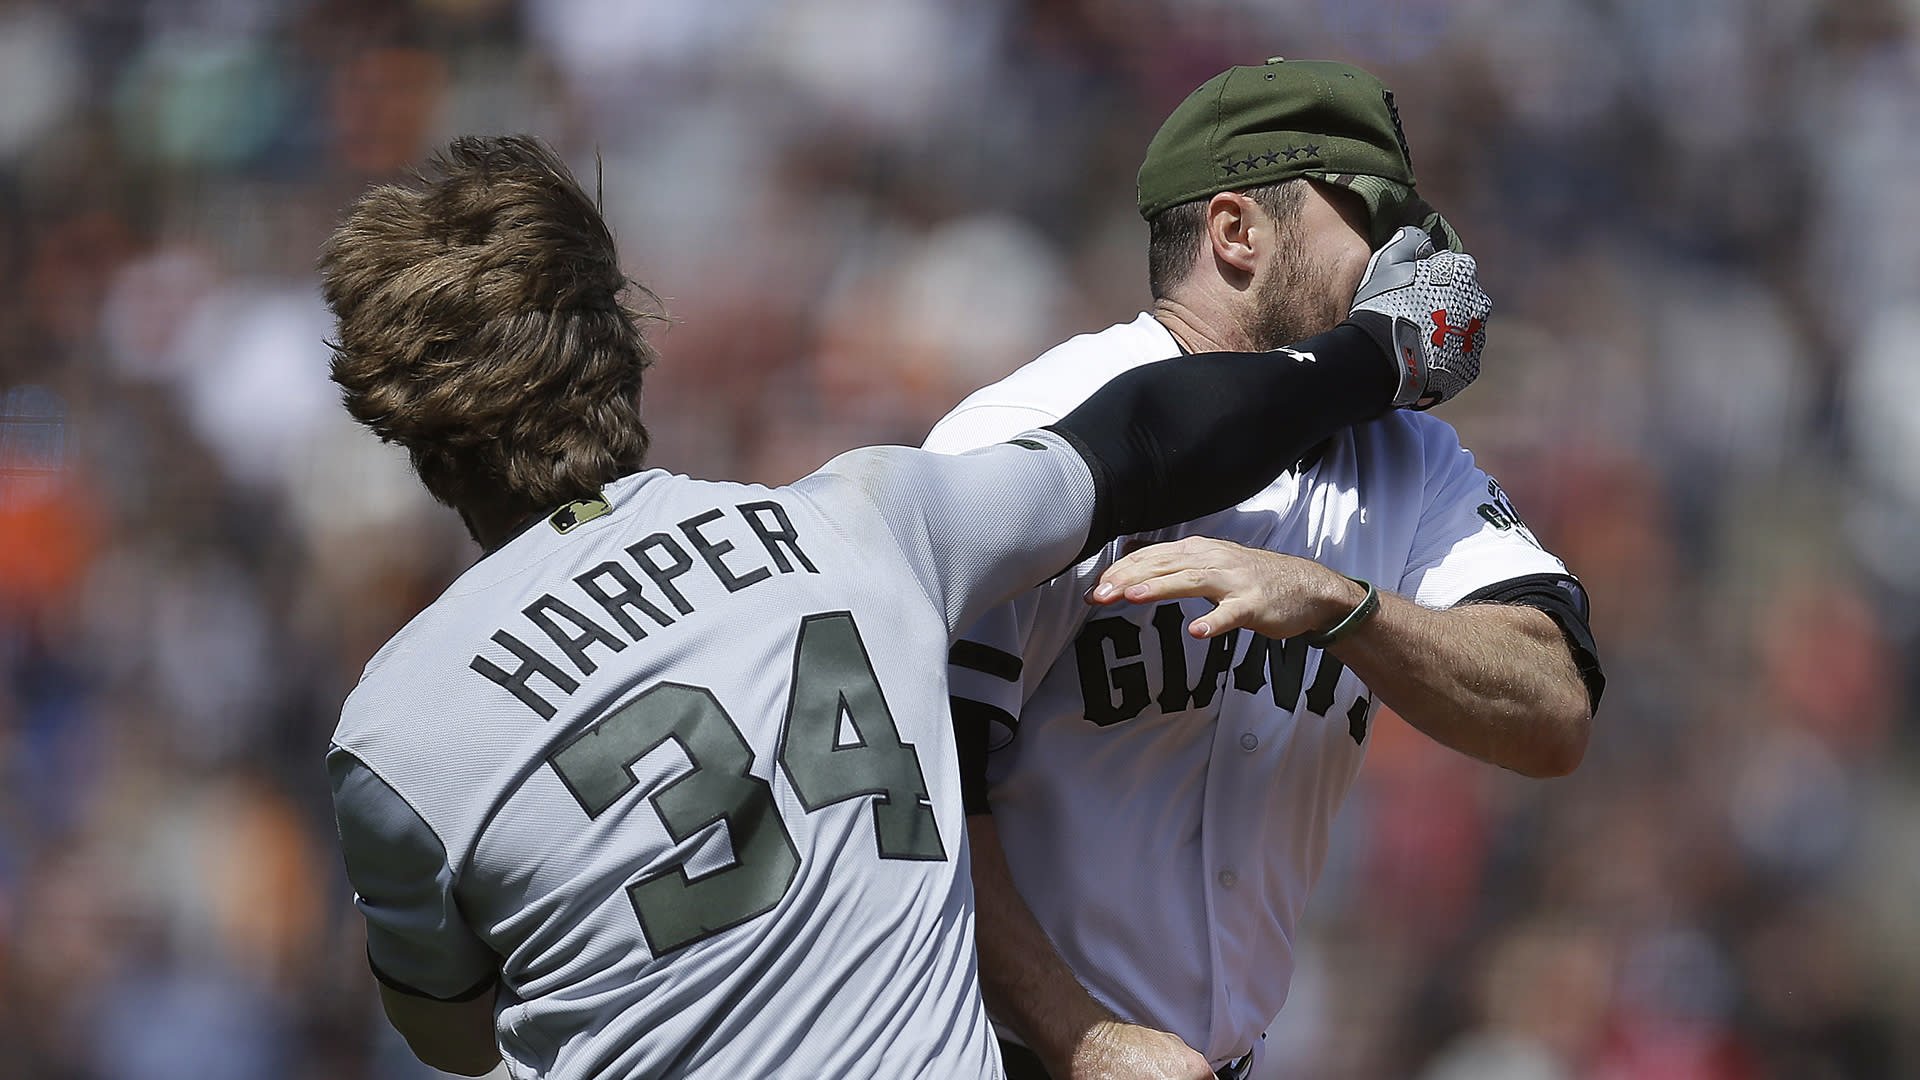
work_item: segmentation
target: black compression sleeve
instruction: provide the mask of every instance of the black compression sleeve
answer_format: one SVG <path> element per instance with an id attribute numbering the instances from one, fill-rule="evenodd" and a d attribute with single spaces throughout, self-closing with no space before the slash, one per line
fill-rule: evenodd
<path id="1" fill-rule="evenodd" d="M 1123 373 L 1050 428 L 1069 441 L 1089 463 L 1096 489 L 1094 517 L 1082 559 L 1117 536 L 1168 526 L 1223 509 L 1254 494 L 1323 439 L 1344 428 L 1383 414 L 1395 389 L 1395 372 L 1374 336 L 1350 321 L 1327 333 L 1296 344 L 1292 352 L 1202 353 L 1144 365 Z"/>

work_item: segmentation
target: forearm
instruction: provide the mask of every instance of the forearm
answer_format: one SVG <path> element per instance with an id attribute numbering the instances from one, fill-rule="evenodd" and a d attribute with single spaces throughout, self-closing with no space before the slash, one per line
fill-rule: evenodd
<path id="1" fill-rule="evenodd" d="M 1198 354 L 1138 367 L 1120 375 L 1052 427 L 1078 449 L 1096 480 L 1096 509 L 1085 555 L 1115 536 L 1166 526 L 1219 510 L 1255 493 L 1319 442 L 1341 429 L 1385 413 L 1394 390 L 1392 371 L 1376 338 L 1354 324 L 1346 323 L 1296 346 L 1296 352 Z"/>
<path id="2" fill-rule="evenodd" d="M 1585 751 L 1590 727 L 1590 699 L 1559 626 L 1543 610 L 1514 604 L 1470 604 L 1438 612 L 1383 591 L 1379 613 L 1329 649 L 1403 719 L 1445 746 L 1525 775 L 1539 777 L 1564 775 L 1577 767 Z M 1364 591 L 1343 578 L 1338 603 L 1357 604 Z"/>
<path id="3" fill-rule="evenodd" d="M 1576 767 L 1582 757 L 1601 680 L 1595 666 L 1592 699 L 1567 636 L 1575 631 L 1585 641 L 1584 617 L 1570 609 L 1568 617 L 1581 620 L 1567 631 L 1542 609 L 1520 603 L 1467 603 L 1439 612 L 1382 591 L 1378 610 L 1324 646 L 1362 679 L 1379 698 L 1416 727 L 1451 748 L 1530 776 L 1562 775 Z M 1106 569 L 1087 599 L 1099 605 L 1125 600 L 1140 606 L 1192 596 L 1213 600 L 1215 607 L 1189 624 L 1189 633 L 1204 640 L 1245 627 L 1273 639 L 1311 638 L 1332 631 L 1363 604 L 1365 588 L 1318 562 L 1204 537 L 1192 536 L 1128 553 Z"/>
<path id="4" fill-rule="evenodd" d="M 1053 1068 L 1071 1056 L 1074 1048 L 1091 1027 L 1117 1017 L 1085 991 L 1015 889 L 991 814 L 969 815 L 968 820 L 976 912 L 976 933 L 983 996 L 991 1015 L 1017 1033 L 1023 1042 Z"/>

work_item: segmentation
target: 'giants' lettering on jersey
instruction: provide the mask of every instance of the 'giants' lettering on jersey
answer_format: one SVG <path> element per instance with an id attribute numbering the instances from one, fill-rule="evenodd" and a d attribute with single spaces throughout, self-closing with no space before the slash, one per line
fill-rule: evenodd
<path id="1" fill-rule="evenodd" d="M 1161 662 L 1156 672 L 1142 659 L 1144 627 L 1119 616 L 1092 619 L 1076 637 L 1074 647 L 1086 719 L 1102 727 L 1133 720 L 1152 702 L 1163 715 L 1210 705 L 1230 670 L 1232 690 L 1253 695 L 1270 685 L 1275 706 L 1326 717 L 1333 708 L 1345 665 L 1332 655 L 1291 639 L 1277 640 L 1238 630 L 1207 640 L 1197 679 L 1189 679 L 1186 626 L 1191 617 L 1174 601 L 1155 607 L 1151 620 Z M 1365 741 L 1371 701 L 1363 692 L 1344 710 L 1349 734 L 1357 745 Z M 1312 683 L 1303 687 L 1310 654 L 1320 654 Z"/>
<path id="2" fill-rule="evenodd" d="M 468 667 L 505 689 L 543 718 L 550 719 L 558 709 L 533 682 L 536 676 L 551 688 L 568 695 L 580 687 L 579 679 L 598 670 L 591 649 L 598 647 L 614 654 L 648 636 L 648 622 L 656 629 L 673 625 L 676 619 L 647 593 L 649 588 L 682 617 L 696 610 L 676 580 L 696 568 L 695 553 L 708 573 L 731 594 L 803 567 L 807 573 L 820 573 L 798 544 L 797 532 L 784 508 L 771 500 L 733 506 L 765 550 L 772 564 L 743 568 L 734 541 L 718 534 L 727 526 L 714 524 L 727 515 L 716 507 L 677 523 L 685 544 L 668 532 L 656 532 L 625 548 L 630 565 L 610 560 L 572 579 L 571 602 L 544 593 L 521 612 L 564 658 L 564 664 L 503 627 L 490 637 L 510 655 L 497 660 L 476 653 Z M 584 613 L 596 606 L 612 627 Z"/>

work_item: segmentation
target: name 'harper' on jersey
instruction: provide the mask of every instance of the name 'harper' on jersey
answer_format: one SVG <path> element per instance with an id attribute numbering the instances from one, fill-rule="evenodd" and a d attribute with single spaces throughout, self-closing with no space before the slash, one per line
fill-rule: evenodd
<path id="1" fill-rule="evenodd" d="M 656 532 L 623 549 L 632 566 L 611 559 L 571 579 L 579 594 L 603 613 L 625 637 L 580 610 L 590 605 L 543 594 L 521 610 L 524 618 L 543 634 L 581 677 L 592 676 L 598 667 L 588 650 L 597 645 L 615 653 L 649 636 L 641 615 L 659 628 L 671 627 L 677 619 L 650 598 L 635 569 L 681 617 L 694 613 L 695 606 L 675 580 L 701 566 L 732 594 L 783 574 L 820 572 L 800 547 L 797 532 L 785 509 L 774 501 L 741 503 L 731 508 L 767 553 L 770 562 L 743 569 L 736 548 L 751 544 L 725 510 L 715 507 L 676 523 L 685 545 L 670 532 Z M 552 719 L 558 708 L 531 683 L 536 675 L 559 692 L 570 695 L 582 684 L 559 660 L 541 652 L 506 627 L 493 632 L 490 639 L 512 656 L 499 661 L 476 653 L 468 667 L 507 690 L 544 719 Z M 555 521 L 558 531 L 571 527 Z M 726 562 L 731 553 L 737 565 Z"/>

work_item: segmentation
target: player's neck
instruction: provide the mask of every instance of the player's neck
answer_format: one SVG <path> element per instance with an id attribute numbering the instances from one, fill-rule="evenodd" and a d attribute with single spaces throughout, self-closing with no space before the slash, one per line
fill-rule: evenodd
<path id="1" fill-rule="evenodd" d="M 1151 313 L 1175 338 L 1187 353 L 1222 351 L 1256 351 L 1253 342 L 1240 332 L 1233 320 L 1208 315 L 1203 306 L 1168 298 L 1154 300 Z"/>
<path id="2" fill-rule="evenodd" d="M 459 512 L 470 536 L 481 548 L 484 554 L 490 554 L 503 546 L 526 528 L 530 520 L 525 514 L 489 515 L 462 508 Z"/>

